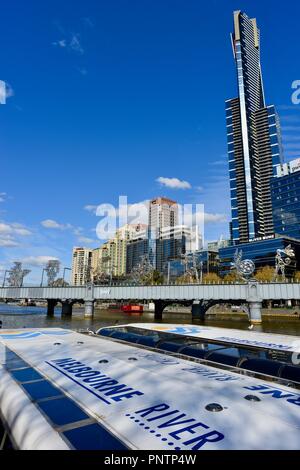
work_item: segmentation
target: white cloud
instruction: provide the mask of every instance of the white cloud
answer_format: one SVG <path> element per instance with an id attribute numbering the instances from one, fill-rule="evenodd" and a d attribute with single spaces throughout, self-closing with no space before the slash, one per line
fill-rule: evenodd
<path id="1" fill-rule="evenodd" d="M 87 26 L 89 28 L 94 28 L 94 26 L 95 26 L 93 21 L 92 21 L 90 17 L 83 17 L 82 20 L 85 26 Z"/>
<path id="2" fill-rule="evenodd" d="M 68 223 L 64 224 L 65 223 L 60 223 L 55 220 L 51 219 L 47 219 L 43 221 L 42 220 L 41 224 L 45 229 L 64 232 L 65 231 L 70 231 L 74 235 L 78 237 L 81 237 L 83 232 L 83 228 L 74 226 L 72 224 Z"/>
<path id="3" fill-rule="evenodd" d="M 4 234 L 11 233 L 12 231 L 11 227 L 10 226 L 10 225 L 4 223 L 0 223 L 0 234 Z"/>
<path id="4" fill-rule="evenodd" d="M 28 236 L 32 234 L 30 231 L 20 224 L 16 223 L 9 224 L 7 223 L 1 222 L 0 225 L 0 235 L 3 234 L 7 234 L 23 236 Z"/>
<path id="5" fill-rule="evenodd" d="M 215 224 L 216 223 L 220 223 L 227 222 L 227 216 L 224 214 L 217 214 L 205 213 L 205 223 L 211 223 Z"/>
<path id="6" fill-rule="evenodd" d="M 0 236 L 0 246 L 3 247 L 8 248 L 12 248 L 19 247 L 20 245 L 17 241 L 10 237 L 4 237 Z"/>
<path id="7" fill-rule="evenodd" d="M 6 82 L 6 99 L 8 99 L 14 96 L 15 94 L 15 93 L 12 87 L 9 83 Z"/>
<path id="8" fill-rule="evenodd" d="M 84 52 L 84 50 L 81 44 L 80 38 L 79 34 L 72 34 L 71 39 L 69 45 L 70 48 L 74 51 L 80 54 L 83 54 Z"/>
<path id="9" fill-rule="evenodd" d="M 42 256 L 35 256 L 37 257 L 32 256 L 26 257 L 21 260 L 22 263 L 26 265 L 32 266 L 39 267 L 43 266 L 47 264 L 49 260 L 58 260 L 58 258 L 50 256 L 40 255 Z"/>
<path id="10" fill-rule="evenodd" d="M 78 236 L 81 235 L 81 234 L 83 230 L 83 228 L 79 227 L 75 227 L 73 230 L 74 235 Z"/>
<path id="11" fill-rule="evenodd" d="M 0 80 L 0 104 L 5 105 L 7 100 L 8 99 L 13 96 L 14 96 L 14 91 L 10 84 L 2 80 Z"/>
<path id="12" fill-rule="evenodd" d="M 227 165 L 227 161 L 224 159 L 220 159 L 218 160 L 217 160 L 213 162 L 210 163 L 210 165 L 216 166 Z"/>
<path id="13" fill-rule="evenodd" d="M 60 47 L 64 48 L 68 45 L 67 44 L 65 39 L 61 40 L 60 39 L 57 43 Z"/>
<path id="14" fill-rule="evenodd" d="M 22 224 L 16 223 L 7 223 L 2 221 L 0 224 L 0 246 L 8 248 L 19 247 L 20 244 L 16 237 L 26 237 L 32 235 L 32 232 L 26 228 Z"/>
<path id="15" fill-rule="evenodd" d="M 71 35 L 67 34 L 68 38 L 63 38 L 59 40 L 52 42 L 52 45 L 56 47 L 70 51 L 72 51 L 82 55 L 83 53 L 84 55 L 84 50 L 81 43 L 80 35 L 77 33 L 72 33 Z"/>
<path id="16" fill-rule="evenodd" d="M 81 236 L 83 237 L 79 237 L 78 240 L 81 243 L 88 244 L 92 244 L 97 243 L 99 242 L 95 240 L 87 237 Z"/>
<path id="17" fill-rule="evenodd" d="M 4 202 L 6 200 L 7 196 L 8 195 L 4 192 L 0 193 L 0 202 Z"/>
<path id="18" fill-rule="evenodd" d="M 56 221 L 51 219 L 48 219 L 43 221 L 42 220 L 41 224 L 44 228 L 51 229 L 66 230 L 74 228 L 69 224 L 61 224 Z"/>
<path id="19" fill-rule="evenodd" d="M 85 68 L 77 68 L 78 72 L 83 76 L 86 76 L 88 73 L 87 69 Z"/>
<path id="20" fill-rule="evenodd" d="M 158 177 L 156 181 L 160 183 L 163 186 L 174 189 L 189 189 L 191 188 L 191 184 L 190 183 L 186 181 L 180 180 L 177 178 L 172 178 L 162 177 Z"/>
<path id="21" fill-rule="evenodd" d="M 87 210 L 85 211 L 96 213 L 97 207 L 99 206 L 95 205 L 86 205 L 85 207 L 84 205 L 84 210 Z"/>
<path id="22" fill-rule="evenodd" d="M 114 207 L 112 204 L 106 203 L 101 204 L 97 205 L 87 205 L 83 208 L 86 210 L 93 213 L 99 217 L 106 217 L 114 219 L 118 218 L 121 219 L 119 226 L 123 226 L 127 223 L 135 224 L 142 223 L 148 224 L 149 206 L 149 200 L 145 200 L 140 202 L 131 204 L 122 204 L 118 207 Z"/>

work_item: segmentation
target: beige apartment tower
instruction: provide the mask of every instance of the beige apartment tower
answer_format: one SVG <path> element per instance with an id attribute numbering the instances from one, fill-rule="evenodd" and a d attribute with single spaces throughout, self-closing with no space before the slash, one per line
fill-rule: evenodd
<path id="1" fill-rule="evenodd" d="M 72 285 L 77 286 L 85 285 L 89 279 L 89 274 L 91 267 L 92 254 L 92 250 L 87 248 L 78 247 L 73 248 L 72 265 L 71 279 Z"/>
<path id="2" fill-rule="evenodd" d="M 142 224 L 133 225 L 129 224 L 117 230 L 117 231 L 113 238 L 105 243 L 100 247 L 92 251 L 92 273 L 95 280 L 102 275 L 118 277 L 126 276 L 127 249 L 127 245 L 129 241 L 143 234 L 146 236 L 146 232 L 147 226 Z"/>

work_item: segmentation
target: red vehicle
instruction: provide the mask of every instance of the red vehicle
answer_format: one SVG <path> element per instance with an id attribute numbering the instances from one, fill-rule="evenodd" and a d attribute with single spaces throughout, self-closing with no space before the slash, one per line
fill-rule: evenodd
<path id="1" fill-rule="evenodd" d="M 121 309 L 124 313 L 133 314 L 142 314 L 143 312 L 143 306 L 141 305 L 133 305 L 129 304 L 127 305 L 123 305 L 121 308 Z"/>

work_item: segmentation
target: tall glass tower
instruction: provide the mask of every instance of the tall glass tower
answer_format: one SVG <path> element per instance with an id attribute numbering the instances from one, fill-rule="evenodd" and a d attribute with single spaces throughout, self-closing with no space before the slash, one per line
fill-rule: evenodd
<path id="1" fill-rule="evenodd" d="M 231 35 L 234 57 L 236 63 L 239 97 L 226 101 L 226 115 L 231 197 L 232 221 L 232 239 L 236 244 L 273 234 L 273 225 L 270 180 L 274 173 L 274 166 L 282 162 L 282 149 L 279 119 L 274 106 L 266 106 L 260 60 L 260 32 L 257 26 L 256 19 L 251 19 L 245 14 L 237 10 L 234 14 L 234 31 Z"/>

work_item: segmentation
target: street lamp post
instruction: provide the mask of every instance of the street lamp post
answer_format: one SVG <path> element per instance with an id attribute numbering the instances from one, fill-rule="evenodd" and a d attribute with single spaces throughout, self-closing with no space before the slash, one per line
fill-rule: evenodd
<path id="1" fill-rule="evenodd" d="M 203 261 L 201 261 L 200 264 L 200 284 L 204 283 L 203 282 Z"/>
<path id="2" fill-rule="evenodd" d="M 43 285 L 44 273 L 46 269 L 47 268 L 43 268 L 42 272 L 42 276 L 40 286 L 41 288 Z"/>
<path id="3" fill-rule="evenodd" d="M 63 281 L 65 281 L 65 274 L 66 270 L 72 271 L 71 270 L 71 268 L 65 267 L 63 273 Z"/>
<path id="4" fill-rule="evenodd" d="M 116 270 L 117 266 L 113 264 L 111 264 L 110 269 L 110 285 L 112 285 L 113 272 L 114 270 L 115 268 Z"/>

